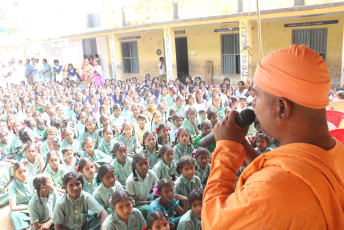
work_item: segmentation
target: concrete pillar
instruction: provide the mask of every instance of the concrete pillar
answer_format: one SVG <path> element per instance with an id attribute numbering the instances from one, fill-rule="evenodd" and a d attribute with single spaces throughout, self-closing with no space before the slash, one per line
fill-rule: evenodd
<path id="1" fill-rule="evenodd" d="M 110 54 L 111 70 L 111 74 L 112 78 L 116 80 L 117 79 L 116 66 L 116 60 L 115 45 L 115 41 L 114 36 L 115 35 L 111 34 L 109 36 L 109 42 Z"/>
<path id="2" fill-rule="evenodd" d="M 251 23 L 247 20 L 240 20 L 239 23 L 240 36 L 239 40 L 240 44 L 240 60 L 241 76 L 241 80 L 245 81 L 249 81 L 252 82 L 253 76 L 253 74 L 249 67 L 250 67 L 250 62 L 251 56 L 250 58 L 251 52 L 252 43 L 251 36 Z"/>
<path id="3" fill-rule="evenodd" d="M 177 78 L 177 70 L 176 55 L 175 42 L 175 38 L 174 29 L 169 27 L 163 29 L 164 36 L 165 54 L 165 60 L 166 68 L 167 80 L 173 80 Z"/>

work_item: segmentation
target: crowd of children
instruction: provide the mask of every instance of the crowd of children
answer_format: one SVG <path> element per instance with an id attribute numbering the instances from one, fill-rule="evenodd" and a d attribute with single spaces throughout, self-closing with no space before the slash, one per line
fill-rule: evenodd
<path id="1" fill-rule="evenodd" d="M 152 78 L 147 74 L 142 84 L 138 83 L 135 77 L 126 81 L 106 80 L 103 86 L 97 86 L 93 83 L 86 89 L 72 81 L 37 83 L 33 85 L 11 84 L 9 88 L 0 88 L 0 150 L 1 154 L 0 167 L 0 207 L 9 204 L 11 218 L 16 229 L 128 229 L 201 229 L 201 217 L 203 190 L 206 185 L 210 170 L 211 156 L 217 145 L 213 144 L 205 148 L 199 147 L 200 140 L 212 131 L 215 125 L 232 110 L 241 111 L 252 106 L 253 92 L 249 86 L 247 90 L 241 80 L 236 88 L 231 86 L 228 78 L 218 87 L 212 84 L 206 85 L 200 77 L 187 77 L 184 85 L 179 80 L 167 82 L 156 77 Z M 261 129 L 257 120 L 250 128 L 247 138 L 259 153 L 265 153 L 279 145 L 277 141 L 269 138 Z"/>

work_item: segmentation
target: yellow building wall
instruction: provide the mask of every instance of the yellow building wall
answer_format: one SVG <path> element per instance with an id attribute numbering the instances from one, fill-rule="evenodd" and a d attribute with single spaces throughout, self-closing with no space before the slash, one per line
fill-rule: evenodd
<path id="1" fill-rule="evenodd" d="M 116 54 L 117 79 L 123 80 L 127 78 L 137 77 L 139 82 L 143 82 L 145 74 L 149 73 L 153 77 L 158 76 L 159 72 L 158 65 L 160 56 L 164 56 L 164 50 L 163 33 L 161 29 L 156 31 L 141 32 L 135 33 L 115 35 L 118 39 L 126 37 L 142 36 L 140 39 L 134 39 L 137 41 L 139 62 L 139 66 L 140 72 L 138 73 L 124 73 L 122 65 L 122 52 L 120 43 L 128 41 L 134 41 L 132 40 L 127 40 L 123 41 L 119 40 L 117 45 L 115 46 Z M 162 55 L 157 55 L 156 51 L 159 49 L 162 51 Z"/>
<path id="2" fill-rule="evenodd" d="M 278 20 L 262 21 L 262 33 L 263 55 L 265 56 L 270 53 L 279 49 L 289 47 L 292 42 L 292 31 L 296 29 L 328 28 L 327 45 L 327 60 L 326 60 L 329 73 L 332 80 L 332 85 L 336 85 L 339 84 L 341 75 L 342 55 L 343 31 L 343 23 L 344 15 L 336 15 L 332 16 L 309 17 Z M 258 44 L 257 27 L 256 23 L 252 23 L 253 28 L 252 33 L 252 41 L 253 55 L 251 61 L 251 69 L 254 71 L 259 60 L 259 51 Z M 339 20 L 339 24 L 334 24 L 318 26 L 293 27 L 285 28 L 283 24 L 308 22 L 317 21 L 335 20 Z"/>

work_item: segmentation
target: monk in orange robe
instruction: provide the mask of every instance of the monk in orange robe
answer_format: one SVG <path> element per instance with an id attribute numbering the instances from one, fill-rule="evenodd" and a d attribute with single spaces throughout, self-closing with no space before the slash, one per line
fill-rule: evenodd
<path id="1" fill-rule="evenodd" d="M 325 108 L 329 101 L 328 96 L 331 84 L 326 65 L 320 55 L 305 46 L 292 45 L 290 48 L 279 50 L 269 55 L 258 64 L 254 79 L 254 109 L 263 131 L 281 143 L 281 147 L 259 156 L 252 161 L 244 171 L 234 188 L 236 172 L 246 157 L 247 161 L 255 157 L 245 139 L 248 128 L 241 128 L 234 122 L 238 112 L 231 112 L 220 124 L 215 127 L 214 132 L 217 146 L 212 159 L 211 172 L 204 194 L 202 216 L 202 229 L 206 230 L 227 229 L 329 229 L 344 229 L 344 148 L 342 144 L 330 136 L 327 125 Z"/>

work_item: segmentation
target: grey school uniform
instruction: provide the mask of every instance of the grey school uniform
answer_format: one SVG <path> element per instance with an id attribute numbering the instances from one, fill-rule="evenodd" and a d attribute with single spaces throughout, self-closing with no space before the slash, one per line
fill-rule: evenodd
<path id="1" fill-rule="evenodd" d="M 140 230 L 146 226 L 146 222 L 141 213 L 138 209 L 134 208 L 133 208 L 130 216 L 128 220 L 128 224 L 127 224 L 121 220 L 118 216 L 116 212 L 113 213 L 106 218 L 102 226 L 102 230 L 116 230 L 114 229 L 123 230 Z"/>
<path id="2" fill-rule="evenodd" d="M 195 175 L 199 177 L 201 181 L 203 187 L 204 189 L 207 183 L 208 178 L 210 174 L 210 166 L 212 166 L 208 163 L 206 166 L 206 167 L 203 171 L 199 165 L 198 163 L 197 166 L 197 170 L 195 171 Z"/>
<path id="3" fill-rule="evenodd" d="M 191 211 L 193 210 L 190 210 L 184 214 L 180 219 L 178 225 L 177 230 L 200 230 L 202 229 L 201 220 Z"/>
<path id="4" fill-rule="evenodd" d="M 110 188 L 105 187 L 105 186 L 102 182 L 101 184 L 93 193 L 92 195 L 101 206 L 109 213 L 112 213 L 108 209 L 112 207 L 112 206 L 109 201 L 110 198 L 113 194 L 115 192 L 123 189 L 122 185 L 117 181 L 116 181 L 114 186 Z"/>
<path id="5" fill-rule="evenodd" d="M 102 137 L 100 144 L 99 144 L 97 149 L 108 155 L 112 157 L 113 154 L 110 152 L 112 151 L 113 147 L 117 142 L 118 141 L 114 138 L 112 139 L 110 143 L 106 142 Z"/>
<path id="6" fill-rule="evenodd" d="M 8 198 L 9 200 L 15 197 L 16 199 L 16 205 L 27 205 L 32 197 L 34 193 L 34 187 L 32 182 L 32 178 L 28 177 L 26 181 L 24 182 L 19 181 L 18 179 L 14 179 L 12 183 L 10 184 L 8 194 Z M 13 223 L 16 230 L 28 228 L 30 225 L 30 219 L 28 210 L 24 210 L 22 211 L 11 211 L 10 214 Z"/>
<path id="7" fill-rule="evenodd" d="M 150 194 L 150 191 L 152 187 L 156 184 L 159 179 L 158 178 L 152 170 L 148 170 L 148 172 L 145 178 L 141 178 L 137 172 L 136 173 L 138 179 L 135 182 L 134 177 L 132 172 L 126 181 L 126 189 L 129 194 L 133 196 L 135 196 L 135 200 L 138 201 L 148 201 L 149 199 L 148 195 Z"/>
<path id="8" fill-rule="evenodd" d="M 70 198 L 69 194 L 65 194 L 59 201 L 56 206 L 53 216 L 52 221 L 55 224 L 61 224 L 66 228 L 75 230 L 88 229 L 87 226 L 88 209 L 99 215 L 103 208 L 91 195 L 87 193 L 82 191 L 79 199 L 74 200 Z M 74 207 L 77 207 L 77 211 L 75 211 Z"/>
<path id="9" fill-rule="evenodd" d="M 101 166 L 105 164 L 107 164 L 111 162 L 112 158 L 108 155 L 97 149 L 94 149 L 93 158 L 90 157 L 89 153 L 85 151 L 81 151 L 80 154 L 80 159 L 84 158 L 88 158 L 92 160 L 95 163 Z"/>
<path id="10" fill-rule="evenodd" d="M 84 176 L 83 177 L 83 186 L 82 190 L 90 194 L 94 194 L 93 193 L 96 189 L 98 187 L 97 178 L 97 174 L 95 174 L 93 179 L 91 183 L 88 182 Z"/>
<path id="11" fill-rule="evenodd" d="M 181 157 L 184 156 L 192 156 L 192 152 L 194 151 L 194 146 L 192 145 L 189 146 L 189 145 L 184 146 L 179 143 L 178 144 L 174 146 L 173 151 L 174 155 L 174 159 L 177 163 Z"/>
<path id="12" fill-rule="evenodd" d="M 124 165 L 120 164 L 117 159 L 115 159 L 109 164 L 114 167 L 116 175 L 116 179 L 123 185 L 126 185 L 126 181 L 129 176 L 133 171 L 132 170 L 132 158 L 128 157 L 127 156 L 126 163 L 125 161 Z"/>
<path id="13" fill-rule="evenodd" d="M 141 146 L 139 142 L 138 137 L 135 135 L 131 135 L 131 136 L 128 140 L 123 133 L 117 139 L 117 141 L 122 142 L 127 146 L 127 149 L 130 156 L 136 155 L 135 154 L 135 149 L 140 147 Z"/>
<path id="14" fill-rule="evenodd" d="M 177 175 L 176 168 L 174 160 L 172 161 L 170 165 L 166 165 L 163 160 L 161 160 L 154 165 L 152 170 L 155 172 L 156 176 L 160 179 L 166 178 L 172 180 L 172 176 L 174 175 L 175 176 Z"/>
<path id="15" fill-rule="evenodd" d="M 38 222 L 39 224 L 44 223 L 51 219 L 53 215 L 55 208 L 55 206 L 58 201 L 63 195 L 63 194 L 55 190 L 53 190 L 48 193 L 48 197 L 41 197 L 41 198 L 42 204 L 37 194 L 37 193 L 32 197 L 28 205 L 28 212 L 29 210 L 31 224 Z M 33 227 L 30 229 L 34 229 Z"/>
<path id="16" fill-rule="evenodd" d="M 155 146 L 153 152 L 150 152 L 148 148 L 141 148 L 139 152 L 137 153 L 142 153 L 147 156 L 148 160 L 149 160 L 150 168 L 151 170 L 155 164 L 159 161 L 160 161 L 160 158 L 158 157 L 159 153 L 159 149 L 162 147 L 159 145 L 158 144 L 158 148 L 157 150 Z"/>
<path id="17" fill-rule="evenodd" d="M 32 177 L 32 178 L 36 176 L 36 175 L 40 173 L 40 167 L 38 159 L 36 158 L 34 163 L 32 163 L 27 159 L 29 158 L 25 157 L 20 160 L 27 168 L 28 176 Z M 39 155 L 36 156 L 39 157 Z"/>
<path id="18" fill-rule="evenodd" d="M 57 172 L 54 171 L 49 164 L 48 164 L 45 170 L 44 169 L 44 173 L 49 174 L 51 176 L 52 180 L 54 183 L 55 187 L 61 188 L 63 187 L 63 183 L 62 180 L 64 176 L 68 171 L 65 167 L 64 165 L 60 164 L 58 167 L 58 168 Z"/>
<path id="19" fill-rule="evenodd" d="M 6 187 L 7 187 L 14 173 L 13 170 L 12 162 L 0 161 L 0 207 L 4 206 L 4 205 L 8 204 L 8 191 L 6 191 Z"/>
<path id="20" fill-rule="evenodd" d="M 174 189 L 175 194 L 179 194 L 185 196 L 187 196 L 190 191 L 197 188 L 202 188 L 202 185 L 200 180 L 199 177 L 195 176 L 190 180 L 187 180 L 182 174 L 182 176 L 178 178 L 175 182 Z"/>
<path id="21" fill-rule="evenodd" d="M 69 144 L 66 140 L 67 139 L 63 139 L 61 142 L 60 147 L 60 149 L 62 149 L 67 146 L 71 146 L 73 149 L 73 153 L 79 154 L 80 150 L 81 152 L 80 147 L 80 142 L 78 140 L 74 139 L 72 143 L 73 144 Z"/>
<path id="22" fill-rule="evenodd" d="M 79 143 L 82 145 L 84 139 L 88 137 L 91 137 L 95 143 L 95 146 L 98 146 L 99 142 L 100 144 L 101 138 L 98 133 L 99 132 L 95 131 L 91 134 L 87 131 L 85 131 L 81 133 L 78 139 Z"/>

